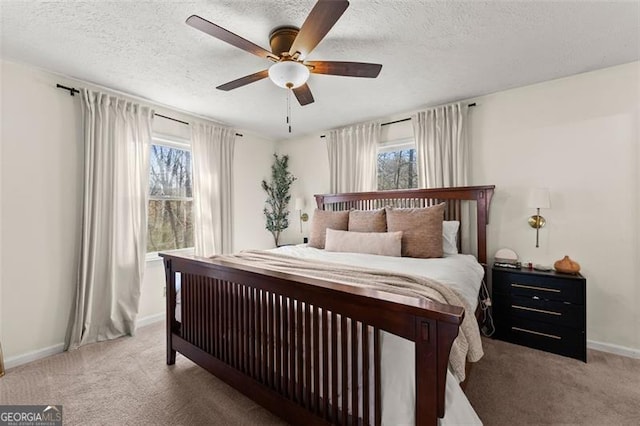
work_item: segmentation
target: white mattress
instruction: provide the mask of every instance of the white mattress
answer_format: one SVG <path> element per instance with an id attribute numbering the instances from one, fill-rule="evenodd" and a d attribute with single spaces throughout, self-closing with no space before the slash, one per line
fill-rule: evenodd
<path id="1" fill-rule="evenodd" d="M 455 289 L 473 311 L 477 305 L 478 293 L 484 273 L 483 269 L 473 256 L 459 254 L 437 259 L 422 259 L 391 257 L 354 253 L 330 252 L 301 245 L 281 247 L 270 251 L 300 258 L 312 259 L 349 265 L 381 269 L 388 271 L 421 276 L 434 279 Z M 381 335 L 381 374 L 382 424 L 387 425 L 414 424 L 415 374 L 414 346 L 412 342 L 384 331 Z M 446 385 L 445 417 L 439 420 L 439 425 L 478 425 L 482 424 L 452 373 L 448 371 Z M 180 299 L 180 278 L 178 273 L 176 279 L 177 295 L 176 318 L 179 322 L 181 318 Z"/>

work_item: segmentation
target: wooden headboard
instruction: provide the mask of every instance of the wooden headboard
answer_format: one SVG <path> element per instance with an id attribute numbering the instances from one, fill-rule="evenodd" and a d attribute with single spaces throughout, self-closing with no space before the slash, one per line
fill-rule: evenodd
<path id="1" fill-rule="evenodd" d="M 480 263 L 486 264 L 487 260 L 486 227 L 488 220 L 489 207 L 495 186 L 477 186 L 427 189 L 395 190 L 371 192 L 346 193 L 338 194 L 321 194 L 315 195 L 317 205 L 319 209 L 336 211 L 353 209 L 364 210 L 371 210 L 391 206 L 401 208 L 411 208 L 432 206 L 444 202 L 446 206 L 445 211 L 445 220 L 457 220 L 461 222 L 461 230 L 466 218 L 463 214 L 463 202 L 475 202 L 475 207 L 477 227 L 477 258 Z M 457 244 L 460 246 L 460 239 Z"/>

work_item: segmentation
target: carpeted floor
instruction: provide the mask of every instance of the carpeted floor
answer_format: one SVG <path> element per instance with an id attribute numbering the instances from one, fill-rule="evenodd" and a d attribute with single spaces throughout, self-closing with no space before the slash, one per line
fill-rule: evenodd
<path id="1" fill-rule="evenodd" d="M 592 350 L 588 350 L 587 363 L 580 361 L 504 342 L 485 338 L 482 343 L 486 354 L 473 368 L 466 394 L 485 425 L 554 424 L 625 425 L 640 425 L 640 359 L 633 359 Z"/>
<path id="2" fill-rule="evenodd" d="M 205 425 L 282 424 L 280 420 L 179 354 L 175 367 L 165 366 L 164 325 L 156 324 L 140 329 L 136 337 L 96 344 L 9 370 L 0 381 L 0 404 L 62 404 L 65 425 L 121 424 L 134 425 Z M 474 366 L 467 392 L 470 401 L 486 425 L 544 424 L 640 424 L 640 361 L 589 350 L 588 365 L 582 362 L 484 338 L 485 357 Z"/>

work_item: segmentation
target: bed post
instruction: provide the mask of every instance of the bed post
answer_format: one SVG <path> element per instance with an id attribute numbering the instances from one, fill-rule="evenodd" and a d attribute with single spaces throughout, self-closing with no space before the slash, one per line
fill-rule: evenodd
<path id="1" fill-rule="evenodd" d="M 437 340 L 433 334 L 436 334 L 436 328 L 435 323 L 421 318 L 416 318 L 415 357 L 416 394 L 415 409 L 415 424 L 426 425 L 432 425 L 437 424 L 438 400 L 437 359 Z M 430 395 L 430 398 L 418 398 L 418 395 Z"/>
<path id="2" fill-rule="evenodd" d="M 477 202 L 477 231 L 478 257 L 478 262 L 486 267 L 487 259 L 487 233 L 486 226 L 489 222 L 489 207 L 494 190 L 493 187 L 484 187 L 478 191 L 476 198 Z"/>
<path id="3" fill-rule="evenodd" d="M 437 424 L 438 418 L 442 418 L 445 413 L 446 383 L 449 354 L 453 343 L 458 334 L 459 324 L 417 317 L 415 325 L 415 353 L 416 395 L 431 395 L 431 398 L 417 398 L 415 407 L 415 423 L 420 425 Z M 465 316 L 463 312 L 459 321 Z"/>
<path id="4" fill-rule="evenodd" d="M 167 365 L 171 365 L 175 364 L 176 355 L 176 351 L 173 346 L 173 340 L 172 338 L 175 319 L 176 301 L 175 272 L 173 271 L 171 259 L 165 256 L 164 261 L 166 280 L 166 286 L 165 290 L 166 302 L 166 335 Z"/>
<path id="5" fill-rule="evenodd" d="M 487 215 L 487 199 L 485 191 L 479 191 L 477 198 L 477 228 L 478 262 L 484 265 L 487 259 L 486 246 L 486 226 L 488 218 Z"/>

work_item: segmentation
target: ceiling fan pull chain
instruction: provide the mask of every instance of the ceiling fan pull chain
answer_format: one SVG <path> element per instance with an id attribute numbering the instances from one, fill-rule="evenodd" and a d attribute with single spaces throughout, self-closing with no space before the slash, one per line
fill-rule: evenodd
<path id="1" fill-rule="evenodd" d="M 287 116 L 288 132 L 291 133 L 291 109 L 290 104 L 291 94 L 292 90 L 291 89 L 287 89 Z"/>

